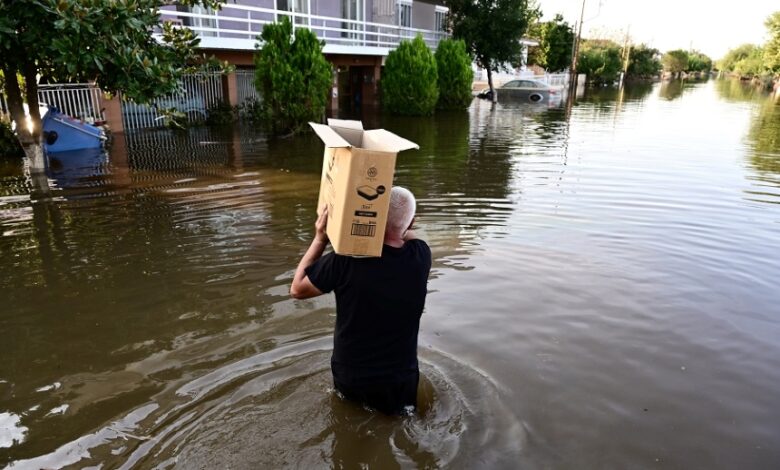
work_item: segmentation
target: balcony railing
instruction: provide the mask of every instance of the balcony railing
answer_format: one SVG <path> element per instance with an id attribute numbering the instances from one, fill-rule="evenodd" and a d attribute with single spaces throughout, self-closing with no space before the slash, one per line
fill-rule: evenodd
<path id="1" fill-rule="evenodd" d="M 242 5 L 225 4 L 220 11 L 201 13 L 167 10 L 160 11 L 162 21 L 169 21 L 189 27 L 201 38 L 201 47 L 208 48 L 241 49 L 252 50 L 264 25 L 275 22 L 286 16 L 290 18 L 295 28 L 305 27 L 313 31 L 320 39 L 325 41 L 325 52 L 348 52 L 355 47 L 366 48 L 379 48 L 376 52 L 380 54 L 398 46 L 400 41 L 412 39 L 418 34 L 422 35 L 423 39 L 429 47 L 435 48 L 440 40 L 450 36 L 445 32 L 405 27 L 389 24 L 363 21 Z"/>

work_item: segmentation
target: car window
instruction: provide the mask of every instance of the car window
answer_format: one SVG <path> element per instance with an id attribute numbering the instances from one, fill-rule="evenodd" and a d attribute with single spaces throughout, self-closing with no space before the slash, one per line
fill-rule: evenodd
<path id="1" fill-rule="evenodd" d="M 515 88 L 520 86 L 520 81 L 517 80 L 513 80 L 503 85 L 504 88 Z"/>
<path id="2" fill-rule="evenodd" d="M 521 81 L 520 82 L 520 86 L 524 88 L 537 88 L 537 86 L 535 83 L 535 82 L 527 80 L 523 80 Z"/>

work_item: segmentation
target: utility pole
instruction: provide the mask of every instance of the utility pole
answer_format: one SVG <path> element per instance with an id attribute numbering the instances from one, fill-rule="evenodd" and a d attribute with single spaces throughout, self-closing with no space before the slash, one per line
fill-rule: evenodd
<path id="1" fill-rule="evenodd" d="M 570 70 L 571 75 L 569 85 L 570 83 L 570 94 L 576 94 L 577 84 L 577 62 L 580 42 L 581 40 L 582 27 L 584 20 L 584 13 L 586 0 L 582 0 L 582 4 L 580 20 L 578 26 L 578 31 L 576 37 L 572 56 L 572 60 Z"/>

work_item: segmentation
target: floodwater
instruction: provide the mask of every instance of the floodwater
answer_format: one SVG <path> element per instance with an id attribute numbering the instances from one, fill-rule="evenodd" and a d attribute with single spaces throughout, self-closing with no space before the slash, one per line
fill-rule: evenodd
<path id="1" fill-rule="evenodd" d="M 399 155 L 396 182 L 418 194 L 419 232 L 433 248 L 434 264 L 418 347 L 423 377 L 418 415 L 392 419 L 341 401 L 331 389 L 329 362 L 335 306 L 332 296 L 297 302 L 287 295 L 294 268 L 312 236 L 323 144 L 312 135 L 276 142 L 251 129 L 142 132 L 115 141 L 109 155 L 76 154 L 52 163 L 51 195 L 34 198 L 18 164 L 0 165 L 0 468 L 354 468 L 361 465 L 376 468 L 780 468 L 780 105 L 735 81 L 644 85 L 590 92 L 570 109 L 475 101 L 467 112 L 408 119 L 363 115 L 368 127 L 385 127 L 420 144 L 421 149 Z"/>

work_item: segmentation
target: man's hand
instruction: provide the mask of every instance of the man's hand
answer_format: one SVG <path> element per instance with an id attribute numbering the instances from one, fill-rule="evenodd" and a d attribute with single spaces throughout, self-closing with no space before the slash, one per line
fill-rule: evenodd
<path id="1" fill-rule="evenodd" d="M 327 232 L 328 212 L 327 205 L 324 205 L 315 223 L 315 240 L 324 243 L 328 243 L 328 237 Z"/>

